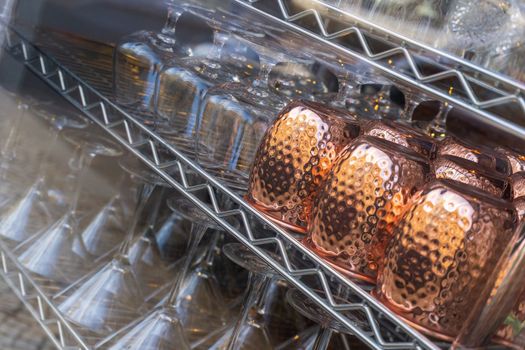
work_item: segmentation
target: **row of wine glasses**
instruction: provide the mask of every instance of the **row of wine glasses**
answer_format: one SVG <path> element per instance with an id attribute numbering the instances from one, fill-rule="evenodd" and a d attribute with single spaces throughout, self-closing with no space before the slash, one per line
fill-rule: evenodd
<path id="1" fill-rule="evenodd" d="M 25 118 L 44 122 L 51 140 L 32 183 L 9 185 L 26 189 L 6 203 L 0 219 L 0 239 L 11 248 L 21 264 L 26 268 L 62 314 L 85 338 L 95 349 L 179 349 L 322 349 L 348 347 L 348 339 L 334 336 L 339 330 L 324 322 L 325 330 L 313 325 L 303 314 L 315 321 L 318 317 L 303 310 L 293 302 L 297 293 L 270 268 L 260 261 L 244 246 L 227 239 L 219 226 L 190 203 L 169 190 L 169 186 L 155 173 L 144 167 L 138 159 L 126 154 L 118 145 L 95 130 L 88 121 L 71 110 L 67 111 L 55 105 L 35 101 L 28 105 Z M 91 196 L 100 182 L 94 182 L 99 176 L 108 177 L 112 189 L 102 199 Z M 70 150 L 66 161 L 52 157 L 63 148 Z M 227 198 L 219 198 L 221 205 L 227 206 Z M 230 218 L 229 223 L 235 227 L 240 223 Z M 52 181 L 55 176 L 61 176 L 61 181 Z"/>
<path id="2" fill-rule="evenodd" d="M 510 290 L 495 282 L 510 272 L 502 266 L 511 266 L 519 249 L 522 232 L 518 224 L 523 221 L 521 206 L 525 158 L 518 153 L 502 148 L 497 151 L 463 142 L 451 136 L 439 142 L 407 125 L 386 121 L 367 121 L 345 111 L 333 109 L 315 102 L 295 101 L 283 109 L 261 143 L 251 174 L 246 200 L 273 221 L 292 231 L 307 234 L 301 242 L 335 268 L 350 278 L 377 285 L 373 293 L 387 306 L 421 331 L 434 337 L 452 342 L 475 321 L 476 304 L 489 302 L 491 293 L 499 293 L 504 301 Z M 521 344 L 518 336 L 508 343 Z M 490 331 L 494 333 L 499 328 L 497 323 Z M 490 339 L 488 332 L 483 339 Z M 501 320 L 500 328 L 506 327 Z"/>

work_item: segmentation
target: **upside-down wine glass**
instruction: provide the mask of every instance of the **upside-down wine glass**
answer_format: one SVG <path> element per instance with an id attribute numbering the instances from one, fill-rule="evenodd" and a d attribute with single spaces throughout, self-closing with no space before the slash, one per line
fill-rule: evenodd
<path id="1" fill-rule="evenodd" d="M 73 249 L 77 246 L 79 217 L 78 206 L 83 184 L 87 179 L 87 174 L 93 159 L 97 156 L 115 157 L 121 154 L 119 146 L 102 136 L 92 133 L 73 130 L 64 135 L 65 140 L 77 147 L 76 152 L 79 156 L 75 188 L 69 199 L 68 209 L 64 215 L 56 222 L 36 235 L 23 242 L 15 249 L 20 263 L 30 271 L 49 280 L 60 283 L 70 283 L 87 271 L 90 265 L 89 255 L 81 243 L 80 249 Z"/>
<path id="2" fill-rule="evenodd" d="M 48 207 L 52 203 L 59 206 L 66 201 L 65 196 L 61 191 L 50 188 L 46 181 L 49 177 L 50 168 L 52 163 L 51 158 L 52 153 L 55 149 L 59 135 L 63 129 L 81 129 L 87 127 L 89 121 L 76 113 L 70 114 L 66 116 L 62 109 L 57 109 L 51 105 L 45 104 L 39 105 L 37 104 L 32 106 L 32 110 L 37 116 L 42 118 L 49 123 L 50 132 L 53 136 L 52 140 L 47 144 L 37 173 L 38 177 L 21 198 L 8 209 L 0 219 L 0 235 L 13 242 L 20 242 L 25 240 L 34 234 L 42 227 L 47 225 L 52 209 Z M 47 199 L 48 203 L 44 203 Z"/>
<path id="3" fill-rule="evenodd" d="M 114 60 L 113 87 L 116 100 L 119 104 L 148 111 L 152 111 L 157 80 L 160 72 L 168 61 L 173 59 L 190 56 L 201 50 L 207 51 L 207 46 L 213 42 L 213 29 L 206 23 L 205 18 L 213 11 L 187 4 L 178 5 L 171 2 L 168 6 L 168 16 L 164 26 L 160 32 L 140 31 L 123 38 L 115 49 Z"/>
<path id="4" fill-rule="evenodd" d="M 214 327 L 223 327 L 224 321 L 219 300 L 212 301 L 208 296 L 206 303 L 214 304 L 214 310 L 201 310 L 206 312 L 206 316 L 198 315 L 198 310 L 191 310 L 192 306 L 184 303 L 189 301 L 184 295 L 195 292 L 194 280 L 188 278 L 191 264 L 197 251 L 198 245 L 208 228 L 217 229 L 217 225 L 193 207 L 193 205 L 183 200 L 173 200 L 168 203 L 172 208 L 193 221 L 188 240 L 188 246 L 181 270 L 178 276 L 173 282 L 168 294 L 155 309 L 150 312 L 144 317 L 136 320 L 109 337 L 101 341 L 97 346 L 115 350 L 133 349 L 154 350 L 171 349 L 175 343 L 179 349 L 190 349 L 190 339 L 200 337 L 214 331 Z M 198 268 L 191 273 L 193 274 L 201 272 Z M 187 295 L 192 298 L 192 293 Z"/>

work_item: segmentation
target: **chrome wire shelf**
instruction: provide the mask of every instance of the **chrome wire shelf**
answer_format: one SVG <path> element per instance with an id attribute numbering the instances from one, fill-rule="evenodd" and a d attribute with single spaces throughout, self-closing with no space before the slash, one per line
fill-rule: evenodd
<path id="1" fill-rule="evenodd" d="M 335 49 L 343 57 L 350 58 L 367 64 L 381 72 L 393 80 L 424 93 L 433 98 L 471 112 L 472 117 L 491 126 L 525 139 L 525 84 L 478 66 L 468 61 L 413 40 L 352 14 L 325 3 L 321 0 L 234 0 L 237 4 L 271 21 L 280 23 L 290 30 L 314 39 L 328 47 Z"/>
<path id="2" fill-rule="evenodd" d="M 373 349 L 440 349 L 437 345 L 410 327 L 375 299 L 361 286 L 346 278 L 306 248 L 289 233 L 280 228 L 253 209 L 240 197 L 204 171 L 187 157 L 137 120 L 134 116 L 115 105 L 95 89 L 34 45 L 11 27 L 7 31 L 6 50 L 65 99 L 102 128 L 195 205 L 208 215 L 239 241 L 244 244 L 292 285 L 324 309 L 328 315 L 339 322 L 347 331 L 360 339 L 364 344 Z M 56 314 L 53 319 L 58 321 L 62 329 L 72 330 L 60 315 Z M 78 335 L 73 337 L 76 348 L 85 349 L 83 340 Z M 237 229 L 229 223 L 233 216 L 242 224 Z M 40 299 L 47 304 L 48 300 L 38 289 L 34 289 Z M 69 345 L 62 345 L 62 339 L 55 339 L 62 349 L 71 349 Z M 231 202 L 226 210 L 221 204 L 226 197 Z M 344 303 L 338 302 L 337 295 L 346 297 Z M 209 200 L 202 201 L 202 193 L 207 193 Z"/>
<path id="3" fill-rule="evenodd" d="M 62 350 L 89 350 L 90 348 L 76 331 L 54 306 L 52 302 L 21 264 L 17 260 L 10 250 L 4 243 L 0 241 L 0 250 L 1 268 L 0 275 L 43 330 L 56 348 Z"/>

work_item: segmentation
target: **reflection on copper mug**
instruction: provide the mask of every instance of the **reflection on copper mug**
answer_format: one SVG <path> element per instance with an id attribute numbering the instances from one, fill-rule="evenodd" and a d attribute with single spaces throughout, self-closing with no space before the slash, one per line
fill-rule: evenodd
<path id="1" fill-rule="evenodd" d="M 509 179 L 511 188 L 511 197 L 516 208 L 519 220 L 525 220 L 525 171 L 513 174 Z"/>
<path id="2" fill-rule="evenodd" d="M 366 281 L 374 282 L 387 245 L 392 235 L 392 231 L 409 204 L 412 196 L 424 183 L 428 170 L 427 160 L 409 149 L 381 139 L 367 136 L 361 136 L 344 149 L 333 166 L 332 171 L 315 201 L 312 215 L 305 244 L 347 274 Z"/>
<path id="3" fill-rule="evenodd" d="M 466 143 L 450 136 L 444 139 L 438 146 L 437 155 L 439 156 L 450 155 L 468 160 L 478 164 L 488 169 L 494 170 L 504 175 L 510 175 L 510 165 L 508 159 L 500 153 L 492 151 L 491 149 L 483 148 Z"/>
<path id="4" fill-rule="evenodd" d="M 441 156 L 434 160 L 431 167 L 432 173 L 436 179 L 447 179 L 456 181 L 478 188 L 478 189 L 498 197 L 502 197 L 504 195 L 507 188 L 507 183 L 506 178 L 494 171 L 491 171 L 473 162 L 458 157 L 450 156 Z"/>
<path id="5" fill-rule="evenodd" d="M 493 276 L 495 267 L 513 235 L 515 223 L 515 211 L 510 203 L 464 184 L 449 180 L 439 180 L 429 184 L 415 196 L 414 203 L 395 230 L 395 234 L 387 250 L 384 267 L 379 273 L 376 295 L 387 306 L 423 332 L 451 342 L 458 334 L 468 317 L 482 291 L 487 289 L 486 283 Z"/>
<path id="6" fill-rule="evenodd" d="M 510 167 L 511 174 L 514 174 L 520 172 L 525 172 L 525 155 L 520 154 L 509 149 L 502 147 L 498 147 L 497 146 L 496 151 L 504 155 L 507 159 L 509 163 Z"/>
<path id="7" fill-rule="evenodd" d="M 311 209 L 313 199 L 318 191 L 319 187 L 329 173 L 333 162 L 342 148 L 359 134 L 359 126 L 355 117 L 345 112 L 329 108 L 321 104 L 307 101 L 296 101 L 286 107 L 265 134 L 257 152 L 250 177 L 248 193 L 246 199 L 250 204 L 276 222 L 296 232 L 305 232 Z"/>
<path id="8" fill-rule="evenodd" d="M 380 121 L 371 121 L 362 125 L 362 135 L 375 137 L 383 139 L 387 141 L 392 142 L 410 149 L 419 154 L 430 159 L 434 157 L 436 150 L 436 146 L 435 141 L 426 135 L 410 127 L 391 121 L 384 120 Z"/>

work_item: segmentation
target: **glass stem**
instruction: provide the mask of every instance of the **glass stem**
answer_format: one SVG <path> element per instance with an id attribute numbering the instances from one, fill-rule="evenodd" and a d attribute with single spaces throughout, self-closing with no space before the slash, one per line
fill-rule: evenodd
<path id="1" fill-rule="evenodd" d="M 3 171 L 2 178 L 5 179 L 6 174 L 6 170 L 8 163 L 16 158 L 16 153 L 17 143 L 20 136 L 20 127 L 25 116 L 26 112 L 29 107 L 25 104 L 19 103 L 17 108 L 21 111 L 20 114 L 15 117 L 5 142 L 1 148 L 2 166 Z"/>
<path id="2" fill-rule="evenodd" d="M 405 105 L 402 117 L 403 121 L 408 122 L 408 123 L 412 122 L 413 116 L 415 110 L 418 106 L 420 102 L 415 100 L 416 96 L 414 94 L 410 93 L 405 93 Z"/>
<path id="3" fill-rule="evenodd" d="M 168 8 L 168 13 L 166 21 L 161 31 L 157 36 L 165 45 L 171 46 L 175 45 L 176 41 L 175 36 L 177 23 L 180 17 L 183 12 L 178 8 L 170 4 Z"/>
<path id="4" fill-rule="evenodd" d="M 451 105 L 447 102 L 441 102 L 439 111 L 434 120 L 435 120 L 434 123 L 444 129 L 446 128 L 446 124 L 449 112 L 452 110 L 453 106 Z"/>
<path id="5" fill-rule="evenodd" d="M 333 332 L 331 329 L 321 329 L 318 333 L 314 342 L 313 346 L 313 350 L 325 350 L 328 348 Z"/>
<path id="6" fill-rule="evenodd" d="M 52 134 L 52 140 L 47 145 L 45 152 L 39 165 L 39 168 L 37 172 L 37 176 L 45 181 L 47 177 L 49 169 L 52 163 L 51 160 L 51 156 L 56 147 L 60 133 L 63 129 L 55 129 L 51 127 L 50 131 Z"/>
<path id="7" fill-rule="evenodd" d="M 261 306 L 261 303 L 264 299 L 264 295 L 268 288 L 272 280 L 271 278 L 265 275 L 250 272 L 248 286 L 246 290 L 244 299 L 242 304 L 242 308 L 240 316 L 236 324 L 232 335 L 226 348 L 228 350 L 234 350 L 236 347 L 242 326 L 249 316 L 252 309 L 253 311 L 254 305 L 258 310 Z"/>
<path id="8" fill-rule="evenodd" d="M 207 226 L 193 223 L 191 230 L 190 235 L 188 242 L 188 247 L 186 256 L 179 276 L 174 282 L 170 291 L 168 295 L 167 304 L 169 306 L 175 306 L 182 287 L 190 266 L 196 253 L 199 244 L 208 228 Z"/>
<path id="9" fill-rule="evenodd" d="M 150 197 L 156 185 L 149 183 L 143 183 L 138 193 L 137 206 L 134 214 L 134 218 L 130 227 L 128 230 L 128 233 L 123 243 L 119 248 L 118 255 L 123 256 L 127 256 L 128 253 L 134 239 L 136 230 L 143 212 Z"/>
<path id="10" fill-rule="evenodd" d="M 78 204 L 80 197 L 82 186 L 86 180 L 87 174 L 94 158 L 94 154 L 84 152 L 84 146 L 81 146 L 80 158 L 78 159 L 79 164 L 79 169 L 75 181 L 74 190 L 72 198 L 70 204 L 70 212 L 76 213 L 78 209 Z"/>

